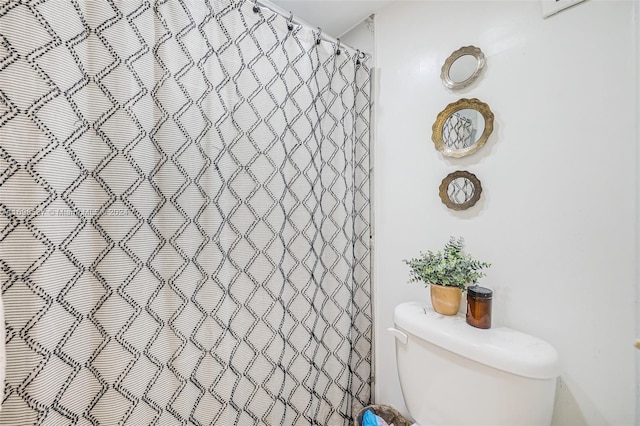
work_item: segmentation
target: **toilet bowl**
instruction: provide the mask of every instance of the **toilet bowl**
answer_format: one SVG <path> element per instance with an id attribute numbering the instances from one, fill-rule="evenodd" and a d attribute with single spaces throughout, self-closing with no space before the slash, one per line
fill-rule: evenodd
<path id="1" fill-rule="evenodd" d="M 486 329 L 477 329 L 467 324 L 463 316 L 444 316 L 434 312 L 430 306 L 411 302 L 398 305 L 394 312 L 395 328 L 388 329 L 395 335 L 397 366 L 403 396 L 410 415 L 418 426 L 445 425 L 485 425 L 498 426 L 550 425 L 552 416 L 557 378 L 559 374 L 559 360 L 557 352 L 549 343 L 535 337 L 505 327 Z"/>

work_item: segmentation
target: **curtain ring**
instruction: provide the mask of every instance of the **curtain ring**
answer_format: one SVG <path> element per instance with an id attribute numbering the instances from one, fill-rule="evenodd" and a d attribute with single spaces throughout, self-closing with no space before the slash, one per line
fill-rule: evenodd
<path id="1" fill-rule="evenodd" d="M 258 4 L 258 0 L 254 0 L 253 11 L 254 13 L 258 13 L 260 10 L 260 8 Z"/>
<path id="2" fill-rule="evenodd" d="M 341 48 L 341 43 L 340 38 L 337 38 L 337 44 L 336 51 L 336 55 L 340 55 L 341 53 L 341 51 L 340 46 Z"/>
<path id="3" fill-rule="evenodd" d="M 321 41 L 322 29 L 321 27 L 318 27 L 318 34 L 316 40 L 316 45 L 319 45 Z"/>
<path id="4" fill-rule="evenodd" d="M 287 27 L 289 31 L 292 31 L 294 27 L 293 20 L 293 14 L 290 10 L 290 15 L 287 23 Z"/>

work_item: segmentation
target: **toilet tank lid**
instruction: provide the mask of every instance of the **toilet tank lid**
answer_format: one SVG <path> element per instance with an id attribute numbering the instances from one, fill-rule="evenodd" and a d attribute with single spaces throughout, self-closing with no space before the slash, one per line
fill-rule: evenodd
<path id="1" fill-rule="evenodd" d="M 539 379 L 550 379 L 559 376 L 560 369 L 558 353 L 550 344 L 536 337 L 505 327 L 486 329 L 479 329 L 468 325 L 463 316 L 444 316 L 434 312 L 432 308 L 416 302 L 408 302 L 396 306 L 394 313 L 394 321 L 396 326 L 417 337 L 462 356 L 494 368 L 525 377 Z"/>

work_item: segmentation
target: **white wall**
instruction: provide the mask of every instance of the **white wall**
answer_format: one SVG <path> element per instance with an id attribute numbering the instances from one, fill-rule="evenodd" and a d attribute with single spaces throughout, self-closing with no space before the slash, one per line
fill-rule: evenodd
<path id="1" fill-rule="evenodd" d="M 638 118 L 635 32 L 633 1 L 598 1 L 590 0 L 543 21 L 540 1 L 397 2 L 376 14 L 376 60 L 379 70 L 375 175 L 375 201 L 377 310 L 376 381 L 377 401 L 404 408 L 395 369 L 394 340 L 384 330 L 392 325 L 393 306 L 405 301 L 428 299 L 428 289 L 406 283 L 409 269 L 401 262 L 423 250 L 440 248 L 451 235 L 465 237 L 468 252 L 494 265 L 480 283 L 494 289 L 494 325 L 504 325 L 544 338 L 557 348 L 563 361 L 553 424 L 630 425 L 635 423 L 636 377 L 633 343 L 635 336 L 637 185 L 637 122 Z M 489 104 L 495 115 L 494 132 L 486 146 L 470 157 L 452 160 L 437 153 L 431 140 L 431 127 L 439 110 L 462 97 L 476 97 Z M 469 44 L 480 46 L 487 56 L 487 66 L 478 82 L 459 92 L 450 92 L 439 82 L 440 66 L 452 51 Z M 446 208 L 438 198 L 438 186 L 445 175 L 460 168 L 478 175 L 484 189 L 481 201 L 472 209 L 457 213 Z"/>
<path id="2" fill-rule="evenodd" d="M 636 110 L 638 117 L 636 121 L 636 138 L 640 146 L 640 2 L 634 2 L 635 16 L 635 37 L 636 59 L 635 63 L 636 85 Z M 636 327 L 636 336 L 640 341 L 640 262 L 637 257 L 636 264 L 636 297 L 635 301 Z M 635 425 L 640 424 L 640 351 L 636 351 L 636 378 Z M 636 208 L 638 212 L 639 220 L 636 224 L 636 239 L 637 251 L 640 246 L 640 196 L 638 196 L 636 202 Z M 636 190 L 640 192 L 640 147 L 636 153 L 639 155 L 637 162 L 636 173 L 636 179 L 639 184 Z M 635 254 L 640 256 L 640 251 Z"/>
<path id="3" fill-rule="evenodd" d="M 374 60 L 374 50 L 375 46 L 374 31 L 374 21 L 372 17 L 369 17 L 363 21 L 341 37 L 341 41 L 355 49 L 358 49 L 372 56 L 368 59 L 367 66 L 372 67 L 375 65 Z"/>

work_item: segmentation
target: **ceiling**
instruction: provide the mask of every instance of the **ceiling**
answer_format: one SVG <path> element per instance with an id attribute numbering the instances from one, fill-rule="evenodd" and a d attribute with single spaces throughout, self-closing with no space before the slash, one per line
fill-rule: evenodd
<path id="1" fill-rule="evenodd" d="M 315 27 L 321 27 L 323 32 L 335 37 L 339 37 L 350 30 L 376 11 L 393 1 L 391 0 L 277 0 L 271 0 L 271 2 L 285 11 L 294 13 L 294 19 L 300 22 L 301 20 Z"/>

